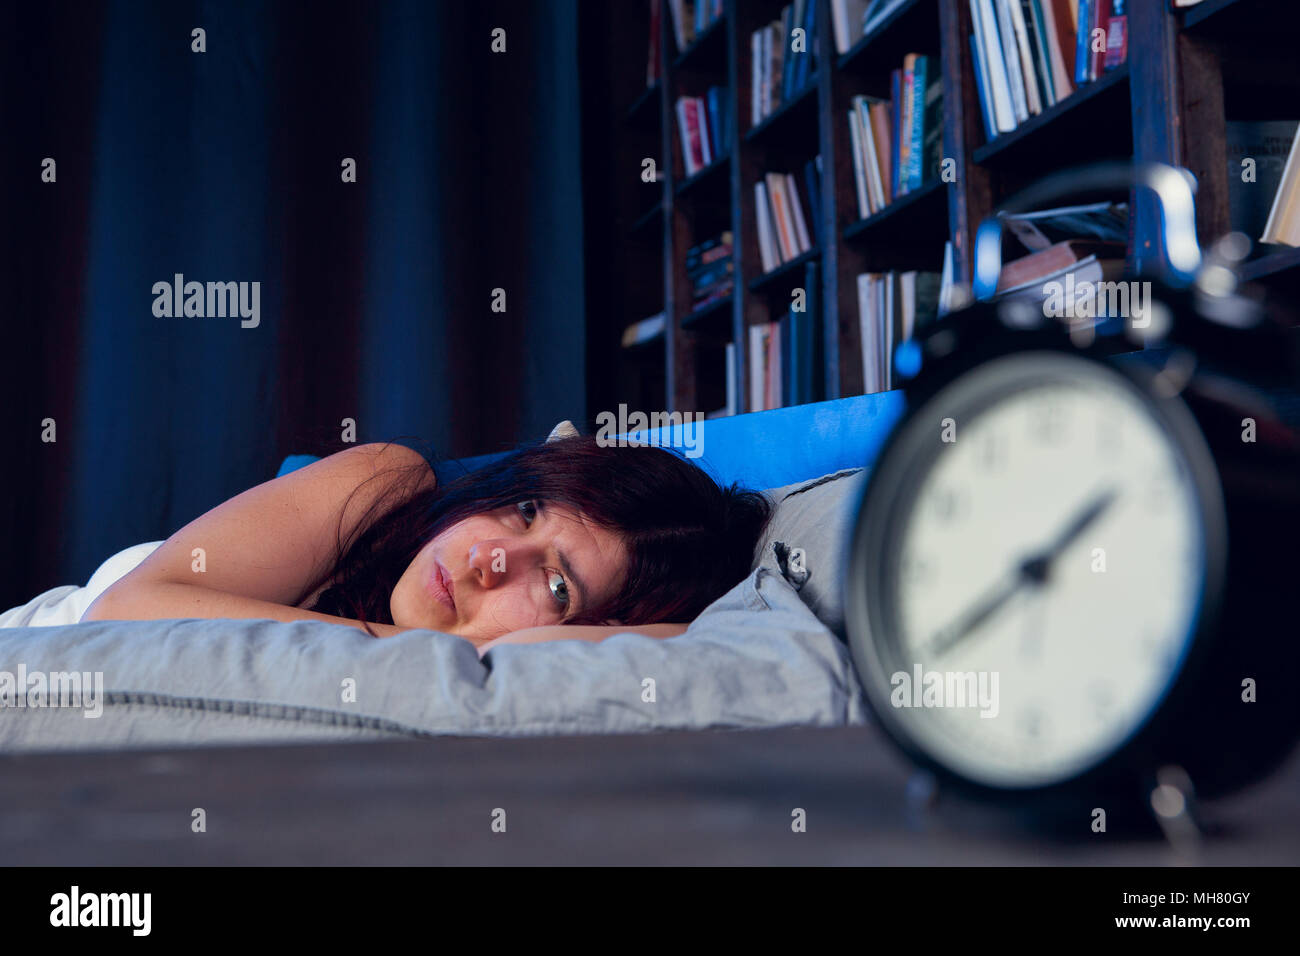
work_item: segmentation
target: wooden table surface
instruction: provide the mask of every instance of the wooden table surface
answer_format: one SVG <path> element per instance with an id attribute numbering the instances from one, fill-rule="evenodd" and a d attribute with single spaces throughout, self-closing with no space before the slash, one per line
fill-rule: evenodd
<path id="1" fill-rule="evenodd" d="M 1084 823 L 1077 838 L 1066 839 L 1028 830 L 1011 814 L 945 793 L 929 808 L 904 796 L 919 779 L 872 727 L 684 732 L 612 736 L 509 739 L 442 738 L 428 741 L 107 753 L 0 756 L 0 859 L 11 865 L 331 864 L 926 865 L 1142 864 L 1293 865 L 1300 861 L 1300 762 L 1295 756 L 1270 780 L 1205 807 L 1218 829 L 1190 856 L 1159 839 L 1092 833 Z M 792 809 L 806 810 L 806 833 L 791 832 Z M 193 809 L 206 813 L 206 833 L 191 832 Z M 504 809 L 506 832 L 492 832 L 493 812 Z"/>

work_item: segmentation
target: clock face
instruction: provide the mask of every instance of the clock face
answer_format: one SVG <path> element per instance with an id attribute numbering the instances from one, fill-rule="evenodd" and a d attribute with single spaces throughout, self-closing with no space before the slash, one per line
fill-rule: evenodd
<path id="1" fill-rule="evenodd" d="M 1108 757 L 1138 731 L 1175 681 L 1195 632 L 1208 561 L 1202 494 L 1205 464 L 1141 391 L 1118 372 L 1092 359 L 1041 351 L 1007 357 L 977 367 L 940 392 L 902 426 L 863 508 L 853 581 L 868 583 L 856 614 L 855 658 L 882 720 L 941 765 L 983 785 L 1008 788 L 1043 787 L 1075 777 Z"/>

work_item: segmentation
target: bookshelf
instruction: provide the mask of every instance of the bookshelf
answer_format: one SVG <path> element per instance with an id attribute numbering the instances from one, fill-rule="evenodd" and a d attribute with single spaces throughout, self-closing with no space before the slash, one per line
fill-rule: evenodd
<path id="1" fill-rule="evenodd" d="M 640 268 L 657 280 L 657 296 L 624 269 L 630 286 L 599 319 L 621 329 L 663 308 L 668 319 L 662 340 L 618 352 L 614 365 L 640 369 L 592 400 L 592 408 L 612 407 L 622 400 L 641 408 L 708 412 L 725 404 L 724 346 L 734 341 L 740 412 L 749 411 L 748 328 L 781 317 L 810 260 L 818 263 L 819 400 L 862 393 L 864 385 L 855 276 L 892 269 L 939 271 L 945 242 L 952 242 L 955 279 L 969 285 L 974 229 L 999 203 L 1044 174 L 1093 159 L 1123 158 L 1185 165 L 1198 177 L 1198 228 L 1204 245 L 1228 231 L 1230 220 L 1226 127 L 1230 119 L 1300 119 L 1300 80 L 1290 51 L 1300 10 L 1284 10 L 1269 0 L 1211 0 L 1179 12 L 1165 0 L 1130 0 L 1128 61 L 989 141 L 976 88 L 970 0 L 906 0 L 843 54 L 835 52 L 829 0 L 817 0 L 817 59 L 806 88 L 755 125 L 750 122 L 750 35 L 781 15 L 782 0 L 723 0 L 722 15 L 683 52 L 677 51 L 667 0 L 660 19 L 659 83 L 644 88 L 649 20 L 647 1 L 591 6 L 591 16 L 609 18 L 615 44 L 605 82 L 618 102 L 609 125 L 623 173 L 613 179 L 622 236 L 640 250 L 657 243 L 655 256 L 640 255 Z M 866 218 L 859 217 L 847 115 L 854 95 L 889 98 L 889 75 L 908 53 L 927 54 L 940 64 L 943 94 L 942 156 L 952 161 L 953 182 L 928 169 L 924 183 Z M 822 156 L 820 222 L 810 250 L 765 273 L 758 243 L 753 186 L 767 170 L 796 170 L 818 153 Z M 703 95 L 711 85 L 726 89 L 726 153 L 687 179 L 674 104 L 680 95 Z M 726 228 L 733 233 L 735 282 L 731 296 L 692 312 L 685 251 Z M 1300 292 L 1300 250 L 1263 245 L 1242 273 L 1279 301 Z M 1127 256 L 1131 268 L 1149 265 L 1158 248 L 1158 222 L 1149 196 L 1127 196 L 1132 212 Z M 652 186 L 638 181 L 639 156 L 655 156 L 661 179 Z M 635 118 L 656 129 L 650 139 L 636 134 Z M 610 266 L 618 270 L 627 257 L 609 248 Z"/>

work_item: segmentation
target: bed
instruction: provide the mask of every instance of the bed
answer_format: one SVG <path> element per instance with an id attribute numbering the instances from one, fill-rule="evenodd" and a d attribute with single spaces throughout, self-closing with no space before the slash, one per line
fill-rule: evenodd
<path id="1" fill-rule="evenodd" d="M 901 395 L 884 393 L 705 422 L 702 466 L 723 484 L 735 481 L 768 491 L 778 505 L 749 575 L 692 622 L 685 634 L 666 641 L 625 633 L 596 644 L 575 641 L 496 647 L 481 660 L 468 641 L 426 630 L 377 641 L 351 628 L 317 622 L 209 620 L 94 622 L 57 627 L 0 628 L 0 682 L 23 675 L 83 675 L 86 691 L 78 707 L 22 706 L 14 695 L 0 714 L 0 752 L 21 752 L 425 738 L 437 736 L 523 736 L 799 726 L 838 727 L 865 724 L 867 712 L 844 638 L 840 574 L 849 525 L 870 462 L 902 410 Z M 792 548 L 804 549 L 806 561 L 793 571 L 782 558 Z M 445 465 L 457 472 L 478 468 L 492 455 Z M 664 443 L 673 436 L 651 431 L 636 437 Z"/>

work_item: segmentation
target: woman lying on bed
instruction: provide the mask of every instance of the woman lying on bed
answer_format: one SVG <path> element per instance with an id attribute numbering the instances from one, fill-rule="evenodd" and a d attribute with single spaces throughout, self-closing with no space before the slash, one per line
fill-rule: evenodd
<path id="1" fill-rule="evenodd" d="M 352 625 L 381 638 L 417 628 L 461 635 L 483 652 L 496 644 L 570 639 L 597 640 L 629 630 L 657 637 L 675 637 L 700 611 L 747 575 L 770 507 L 763 495 L 734 488 L 721 490 L 702 470 L 671 452 L 650 446 L 601 447 L 593 436 L 574 436 L 524 449 L 440 488 L 423 456 L 401 445 L 360 445 L 243 492 L 184 526 L 93 602 L 82 621 L 199 618 L 313 619 Z"/>

